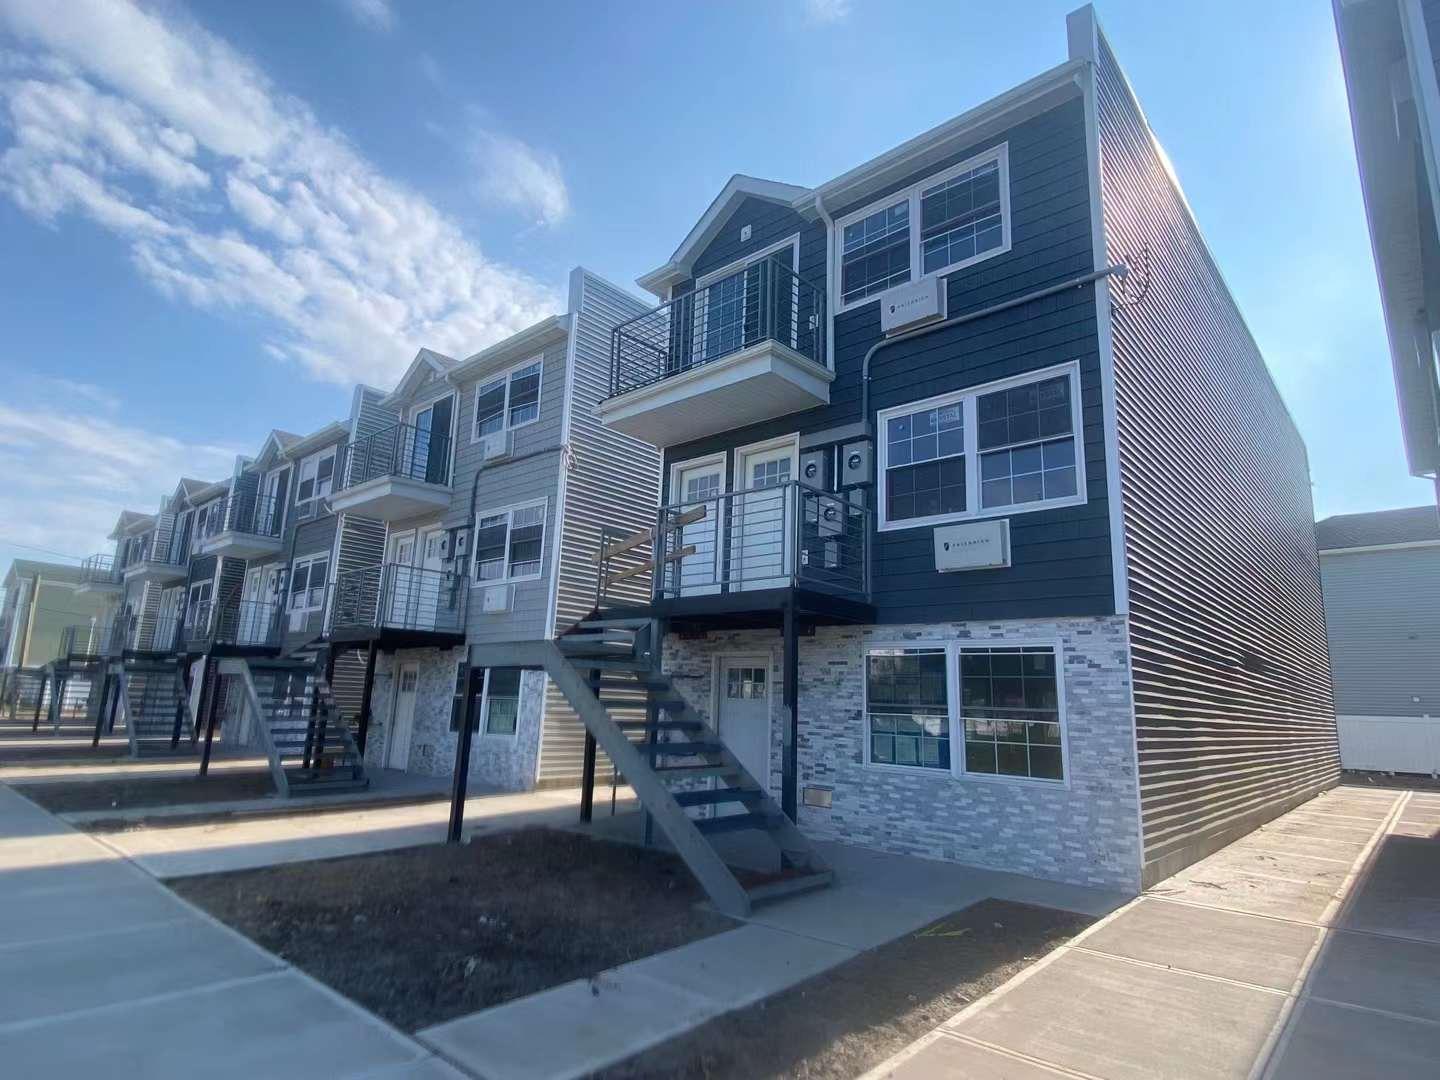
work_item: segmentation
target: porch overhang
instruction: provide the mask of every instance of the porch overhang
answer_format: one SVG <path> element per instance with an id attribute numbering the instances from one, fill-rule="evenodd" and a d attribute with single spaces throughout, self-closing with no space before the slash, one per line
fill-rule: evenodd
<path id="1" fill-rule="evenodd" d="M 596 413 L 604 425 L 661 448 L 828 404 L 834 373 L 778 341 L 768 339 L 716 360 L 695 365 L 683 371 L 601 402 Z"/>
<path id="2" fill-rule="evenodd" d="M 134 582 L 164 584 L 184 581 L 188 575 L 188 564 L 176 564 L 146 560 L 128 567 L 123 571 L 126 583 Z"/>
<path id="3" fill-rule="evenodd" d="M 434 484 L 405 477 L 381 476 L 332 494 L 329 500 L 332 510 L 337 513 L 344 512 L 389 522 L 402 520 L 445 509 L 449 505 L 452 493 L 449 485 Z"/>
<path id="4" fill-rule="evenodd" d="M 463 646 L 467 637 L 463 631 L 443 631 L 382 626 L 348 626 L 332 628 L 328 638 L 332 645 L 356 648 L 374 643 L 378 651 L 387 653 L 402 649 L 430 648 L 447 650 Z"/>
<path id="5" fill-rule="evenodd" d="M 123 588 L 122 583 L 114 578 L 107 580 L 83 580 L 75 586 L 75 590 L 78 594 L 99 595 L 111 595 L 120 593 Z"/>
<path id="6" fill-rule="evenodd" d="M 248 560 L 279 554 L 284 546 L 281 538 L 253 534 L 235 530 L 226 530 L 205 538 L 198 547 L 202 554 L 237 558 Z"/>

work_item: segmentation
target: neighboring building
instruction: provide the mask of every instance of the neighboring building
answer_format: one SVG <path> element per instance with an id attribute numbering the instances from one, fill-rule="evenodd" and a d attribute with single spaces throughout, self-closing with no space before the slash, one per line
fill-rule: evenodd
<path id="1" fill-rule="evenodd" d="M 83 577 L 80 566 L 18 559 L 13 561 L 4 579 L 5 605 L 0 614 L 4 669 L 41 668 L 60 657 L 65 628 L 74 625 L 99 625 L 105 621 L 106 604 L 81 588 Z"/>
<path id="2" fill-rule="evenodd" d="M 1316 524 L 1342 761 L 1345 768 L 1433 774 L 1440 772 L 1440 518 L 1434 505 L 1405 509 L 1330 517 Z"/>
<path id="3" fill-rule="evenodd" d="M 1361 183 L 1377 273 L 1408 464 L 1413 475 L 1435 479 L 1440 471 L 1440 238 L 1440 85 L 1437 81 L 1437 63 L 1440 59 L 1440 6 L 1420 0 L 1333 0 Z"/>
<path id="4" fill-rule="evenodd" d="M 669 795 L 626 772 L 656 816 L 699 851 L 670 810 L 687 807 L 700 832 L 776 826 L 765 789 L 806 835 L 1096 885 L 1135 889 L 1159 880 L 1336 783 L 1339 769 L 1305 447 L 1130 89 L 1088 6 L 1069 18 L 1070 60 L 814 189 L 736 175 L 664 265 L 640 280 L 661 306 L 615 329 L 605 425 L 663 448 L 662 497 L 645 598 L 619 569 L 635 547 L 608 547 L 604 622 L 560 647 L 581 674 L 620 643 L 621 618 L 658 620 L 665 676 L 652 682 L 687 699 L 670 716 L 703 716 L 720 739 L 685 744 L 740 782 L 729 788 Z M 705 799 L 753 808 L 715 822 Z M 598 712 L 590 730 L 615 745 Z"/>

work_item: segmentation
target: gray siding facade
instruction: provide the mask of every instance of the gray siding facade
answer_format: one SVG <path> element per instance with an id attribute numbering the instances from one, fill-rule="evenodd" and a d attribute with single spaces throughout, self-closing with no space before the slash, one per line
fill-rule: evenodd
<path id="1" fill-rule="evenodd" d="M 1326 626 L 1334 684 L 1336 712 L 1342 716 L 1440 717 L 1440 545 L 1382 550 L 1320 553 L 1320 569 L 1324 592 Z"/>

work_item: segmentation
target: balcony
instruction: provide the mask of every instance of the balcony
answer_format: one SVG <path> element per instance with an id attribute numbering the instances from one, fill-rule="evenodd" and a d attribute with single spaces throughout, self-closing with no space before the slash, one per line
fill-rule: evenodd
<path id="1" fill-rule="evenodd" d="M 96 661 L 120 654 L 124 647 L 124 623 L 117 628 L 116 624 L 99 622 L 67 626 L 62 629 L 59 655 L 71 663 L 83 663 Z"/>
<path id="2" fill-rule="evenodd" d="M 164 543 L 153 543 L 153 535 L 129 560 L 123 567 L 123 577 L 126 582 L 168 584 L 184 580 L 188 576 L 189 553 L 179 536 L 172 536 Z"/>
<path id="3" fill-rule="evenodd" d="M 447 646 L 464 642 L 469 580 L 465 575 L 385 563 L 339 574 L 333 583 L 330 611 L 330 637 L 334 640 L 380 640 L 399 648 L 407 644 Z"/>
<path id="4" fill-rule="evenodd" d="M 611 344 L 610 397 L 599 406 L 601 423 L 661 448 L 827 404 L 834 375 L 826 365 L 824 289 L 793 273 L 789 266 L 770 257 L 615 327 Z"/>
<path id="5" fill-rule="evenodd" d="M 81 578 L 76 590 L 81 593 L 117 593 L 123 588 L 123 576 L 120 569 L 116 566 L 113 556 L 106 554 L 97 554 L 84 559 L 81 564 Z"/>
<path id="6" fill-rule="evenodd" d="M 357 440 L 346 448 L 340 476 L 340 490 L 330 497 L 332 510 L 392 522 L 444 509 L 450 502 L 450 460 L 452 441 L 449 436 L 411 425 L 398 424 Z"/>
<path id="7" fill-rule="evenodd" d="M 249 560 L 279 554 L 282 548 L 283 508 L 274 497 L 246 494 L 226 496 L 212 505 L 199 540 L 200 554 L 230 557 Z"/>
<path id="8" fill-rule="evenodd" d="M 218 646 L 231 648 L 240 651 L 276 651 L 281 645 L 281 624 L 279 604 L 269 601 L 234 601 L 224 602 L 204 601 L 192 604 L 177 635 L 177 647 L 192 653 L 208 652 Z"/>
<path id="9" fill-rule="evenodd" d="M 653 527 L 631 535 L 608 527 L 602 531 L 598 600 L 601 609 L 634 608 L 673 618 L 724 616 L 737 625 L 767 625 L 787 604 L 844 622 L 869 618 L 871 510 L 841 495 L 792 482 L 659 508 Z"/>

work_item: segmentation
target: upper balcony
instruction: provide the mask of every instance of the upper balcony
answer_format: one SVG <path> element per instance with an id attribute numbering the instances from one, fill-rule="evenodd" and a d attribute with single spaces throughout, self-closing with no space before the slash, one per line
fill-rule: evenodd
<path id="1" fill-rule="evenodd" d="M 870 509 L 844 495 L 817 489 L 799 482 L 788 482 L 659 508 L 653 527 L 635 534 L 608 527 L 602 528 L 597 606 L 604 609 L 631 608 L 683 622 L 710 619 L 709 625 L 755 626 L 772 624 L 790 604 L 821 621 L 863 621 L 870 616 L 870 546 L 873 533 Z"/>
<path id="2" fill-rule="evenodd" d="M 83 663 L 92 662 L 119 655 L 125 647 L 125 628 L 123 624 L 104 622 L 92 622 L 67 626 L 62 629 L 59 655 L 71 663 Z"/>
<path id="3" fill-rule="evenodd" d="M 330 498 L 331 509 L 389 522 L 401 520 L 448 507 L 451 495 L 450 478 L 451 437 L 421 427 L 398 424 L 356 440 L 346 447 L 338 490 Z"/>
<path id="4" fill-rule="evenodd" d="M 133 551 L 123 567 L 123 577 L 126 582 L 168 584 L 182 581 L 188 576 L 189 552 L 181 537 L 172 534 L 165 542 L 156 542 L 154 533 L 150 535 L 142 545 Z"/>
<path id="5" fill-rule="evenodd" d="M 278 651 L 281 641 L 282 619 L 279 605 L 272 601 L 246 601 L 231 598 L 223 601 L 199 601 L 191 605 L 180 625 L 170 627 L 169 634 L 175 641 L 177 650 L 195 653 L 209 652 L 218 647 L 228 647 L 234 651 L 267 653 Z"/>
<path id="6" fill-rule="evenodd" d="M 274 497 L 245 493 L 227 496 L 212 504 L 199 539 L 198 549 L 201 554 L 231 557 L 248 560 L 279 554 L 282 550 L 283 508 Z"/>
<path id="7" fill-rule="evenodd" d="M 81 578 L 76 590 L 81 593 L 115 593 L 120 591 L 123 585 L 123 578 L 121 570 L 115 563 L 114 557 L 108 554 L 97 554 L 84 559 L 81 564 Z"/>
<path id="8" fill-rule="evenodd" d="M 333 584 L 330 606 L 330 637 L 334 640 L 378 640 L 395 647 L 430 645 L 443 647 L 464 643 L 469 581 L 466 575 L 386 563 L 338 574 Z"/>
<path id="9" fill-rule="evenodd" d="M 602 423 L 658 447 L 668 446 L 829 403 L 833 372 L 827 368 L 825 290 L 805 279 L 772 256 L 673 299 L 650 312 L 617 326 L 612 332 L 610 395 L 598 408 Z"/>

